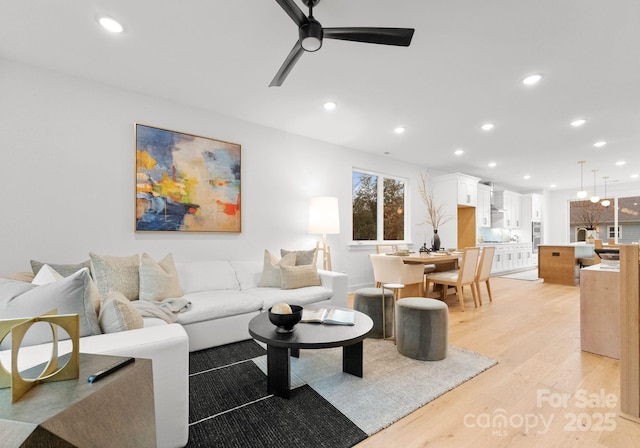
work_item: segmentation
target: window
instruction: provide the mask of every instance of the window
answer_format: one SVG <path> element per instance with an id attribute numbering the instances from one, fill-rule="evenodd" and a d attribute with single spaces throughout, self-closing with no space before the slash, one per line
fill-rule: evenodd
<path id="1" fill-rule="evenodd" d="M 576 241 L 583 241 L 583 234 L 579 229 L 593 229 L 597 232 L 596 239 L 615 240 L 620 244 L 631 244 L 640 240 L 640 196 L 611 197 L 611 205 L 603 207 L 601 203 L 592 203 L 588 200 L 584 201 L 570 201 L 569 208 L 571 229 Z"/>
<path id="2" fill-rule="evenodd" d="M 404 241 L 407 234 L 406 229 L 406 180 L 375 173 L 354 170 L 352 174 L 352 237 L 354 241 Z"/>
<path id="3" fill-rule="evenodd" d="M 608 226 L 608 239 L 615 239 L 616 237 L 616 230 L 615 226 Z M 622 237 L 621 229 L 618 225 L 617 232 L 618 234 L 617 237 L 619 241 Z"/>

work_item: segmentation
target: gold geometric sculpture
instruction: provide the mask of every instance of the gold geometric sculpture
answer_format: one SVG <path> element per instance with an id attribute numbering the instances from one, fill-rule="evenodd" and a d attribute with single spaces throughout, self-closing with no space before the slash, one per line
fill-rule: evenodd
<path id="1" fill-rule="evenodd" d="M 0 343 L 10 332 L 12 341 L 11 366 L 11 372 L 7 371 L 0 362 L 0 388 L 12 387 L 12 404 L 39 383 L 75 379 L 79 377 L 79 314 L 54 315 L 58 311 L 54 309 L 40 316 L 29 318 L 5 319 L 0 321 Z M 44 369 L 36 378 L 23 378 L 18 369 L 18 354 L 23 338 L 31 326 L 37 322 L 46 322 L 51 326 L 53 337 L 53 345 L 51 357 Z M 58 326 L 64 329 L 69 335 L 73 345 L 69 360 L 59 369 L 58 344 Z"/>

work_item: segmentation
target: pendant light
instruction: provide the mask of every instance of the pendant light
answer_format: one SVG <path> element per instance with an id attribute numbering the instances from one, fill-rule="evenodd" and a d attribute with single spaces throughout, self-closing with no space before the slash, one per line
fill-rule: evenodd
<path id="1" fill-rule="evenodd" d="M 605 207 L 608 207 L 610 204 L 610 200 L 607 199 L 607 192 L 606 188 L 607 184 L 607 180 L 608 176 L 603 176 L 604 182 L 604 198 L 601 202 L 601 205 Z"/>
<path id="2" fill-rule="evenodd" d="M 594 204 L 599 202 L 600 201 L 600 197 L 596 195 L 596 174 L 598 170 L 596 169 L 592 170 L 592 171 L 594 174 L 594 193 L 590 200 Z"/>
<path id="3" fill-rule="evenodd" d="M 577 193 L 577 197 L 581 199 L 583 199 L 587 197 L 587 191 L 584 190 L 583 185 L 583 165 L 587 162 L 583 160 L 578 162 L 580 164 L 581 168 L 581 184 L 580 189 Z"/>

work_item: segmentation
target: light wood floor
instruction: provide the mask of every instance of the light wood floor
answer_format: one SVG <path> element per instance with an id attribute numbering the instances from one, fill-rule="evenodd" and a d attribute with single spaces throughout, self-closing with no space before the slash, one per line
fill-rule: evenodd
<path id="1" fill-rule="evenodd" d="M 428 404 L 359 444 L 357 448 L 422 447 L 601 447 L 617 448 L 640 447 L 640 424 L 619 417 L 619 361 L 580 351 L 579 304 L 579 287 L 554 285 L 537 281 L 491 278 L 494 301 L 490 303 L 483 287 L 484 305 L 475 310 L 469 289 L 465 289 L 465 312 L 460 312 L 456 295 L 449 295 L 446 300 L 450 308 L 450 343 L 496 359 L 497 365 Z M 616 401 L 614 406 L 595 398 L 602 394 Z M 561 404 L 563 393 L 566 398 L 566 408 Z M 529 421 L 529 428 L 522 423 Z"/>

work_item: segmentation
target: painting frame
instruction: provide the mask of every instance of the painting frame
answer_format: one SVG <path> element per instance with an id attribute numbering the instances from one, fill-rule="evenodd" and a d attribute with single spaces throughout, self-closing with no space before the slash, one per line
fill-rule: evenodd
<path id="1" fill-rule="evenodd" d="M 135 201 L 134 228 L 136 232 L 238 233 L 242 232 L 241 198 L 241 144 L 234 143 L 194 134 L 167 129 L 136 122 L 134 126 L 135 164 Z"/>

